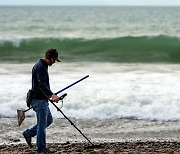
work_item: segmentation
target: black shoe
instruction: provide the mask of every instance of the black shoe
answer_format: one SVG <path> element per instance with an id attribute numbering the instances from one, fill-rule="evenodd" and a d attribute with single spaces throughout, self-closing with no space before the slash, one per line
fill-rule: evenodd
<path id="1" fill-rule="evenodd" d="M 31 141 L 31 137 L 27 136 L 24 131 L 23 134 L 23 135 L 28 145 L 28 146 L 32 148 L 33 147 Z"/>
<path id="2" fill-rule="evenodd" d="M 45 149 L 39 150 L 37 150 L 37 153 L 48 154 L 52 154 L 56 152 L 51 150 L 50 150 L 46 148 Z"/>

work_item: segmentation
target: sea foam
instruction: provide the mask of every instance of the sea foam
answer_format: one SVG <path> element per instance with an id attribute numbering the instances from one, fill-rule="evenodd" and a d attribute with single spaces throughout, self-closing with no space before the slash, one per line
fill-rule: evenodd
<path id="1" fill-rule="evenodd" d="M 159 120 L 165 121 L 172 120 L 180 120 L 180 103 L 180 94 L 178 93 L 180 85 L 179 78 L 180 72 L 179 65 L 157 64 L 122 64 L 100 63 L 59 63 L 49 68 L 50 80 L 52 91 L 56 92 L 78 80 L 89 73 L 90 77 L 59 94 L 59 96 L 66 92 L 67 96 L 64 100 L 62 111 L 69 117 L 80 119 L 90 119 L 94 118 L 99 119 L 110 119 L 125 118 L 136 119 Z M 27 92 L 31 87 L 31 68 L 34 64 L 18 64 L 14 65 L 10 64 L 1 64 L 1 69 L 4 68 L 0 75 L 1 77 L 0 83 L 1 87 L 0 92 L 0 104 L 1 110 L 0 117 L 16 117 L 16 110 L 19 108 L 26 108 L 25 98 Z M 54 117 L 63 117 L 51 104 L 49 105 Z M 27 113 L 27 116 L 34 116 L 34 112 L 32 110 Z M 61 101 L 56 105 L 61 107 Z"/>

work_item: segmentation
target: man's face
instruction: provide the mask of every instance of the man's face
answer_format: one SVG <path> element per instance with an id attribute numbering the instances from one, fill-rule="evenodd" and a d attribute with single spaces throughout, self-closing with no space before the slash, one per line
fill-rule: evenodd
<path id="1" fill-rule="evenodd" d="M 48 59 L 48 65 L 51 66 L 54 64 L 57 58 L 52 58 Z"/>

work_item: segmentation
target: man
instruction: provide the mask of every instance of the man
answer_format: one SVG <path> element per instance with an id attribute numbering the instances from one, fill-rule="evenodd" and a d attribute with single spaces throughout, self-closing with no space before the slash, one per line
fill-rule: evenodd
<path id="1" fill-rule="evenodd" d="M 45 97 L 44 93 L 50 98 L 51 98 L 53 102 L 58 102 L 59 100 L 58 96 L 53 93 L 50 89 L 49 79 L 48 70 L 48 66 L 50 66 L 56 62 L 56 61 L 61 62 L 58 58 L 58 53 L 56 49 L 51 48 L 46 51 L 44 58 L 39 60 L 34 66 L 32 70 L 32 83 L 33 97 L 31 105 L 36 113 L 37 120 L 37 124 L 33 127 L 23 132 L 23 135 L 27 143 L 30 147 L 32 147 L 31 140 L 31 138 L 37 135 L 36 141 L 37 151 L 39 153 L 43 152 L 44 153 L 51 153 L 49 152 L 51 151 L 46 148 L 46 129 L 53 121 L 53 119 L 50 111 L 47 97 Z"/>

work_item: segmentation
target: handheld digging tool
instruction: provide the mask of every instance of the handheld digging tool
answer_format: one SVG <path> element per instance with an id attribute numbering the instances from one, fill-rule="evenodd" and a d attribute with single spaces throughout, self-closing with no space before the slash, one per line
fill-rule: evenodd
<path id="1" fill-rule="evenodd" d="M 21 125 L 25 118 L 25 112 L 30 111 L 28 110 L 32 109 L 32 107 L 30 108 L 25 110 L 23 109 L 17 109 L 18 124 L 19 127 Z M 86 76 L 73 83 L 66 87 L 55 93 L 56 95 L 67 89 L 76 84 L 85 79 L 89 77 L 89 75 L 86 75 Z M 61 98 L 63 95 L 60 97 Z"/>
<path id="2" fill-rule="evenodd" d="M 24 120 L 25 118 L 25 112 L 29 111 L 32 107 L 30 108 L 25 110 L 23 109 L 17 109 L 18 125 L 19 126 L 20 126 Z"/>
<path id="3" fill-rule="evenodd" d="M 85 79 L 89 77 L 89 75 L 86 75 L 86 76 L 82 78 L 68 86 L 59 91 L 55 93 L 56 95 L 67 89 L 76 84 Z"/>
<path id="4" fill-rule="evenodd" d="M 32 109 L 32 107 L 30 108 L 25 110 L 23 109 L 17 109 L 18 125 L 19 126 L 20 126 L 24 120 L 25 118 L 25 112 L 30 111 L 28 110 Z M 62 100 L 63 102 L 64 97 L 68 95 L 66 93 L 64 94 L 58 98 L 60 99 L 58 100 Z M 62 104 L 63 106 L 63 103 Z M 61 108 L 62 108 L 62 107 L 61 106 Z"/>

